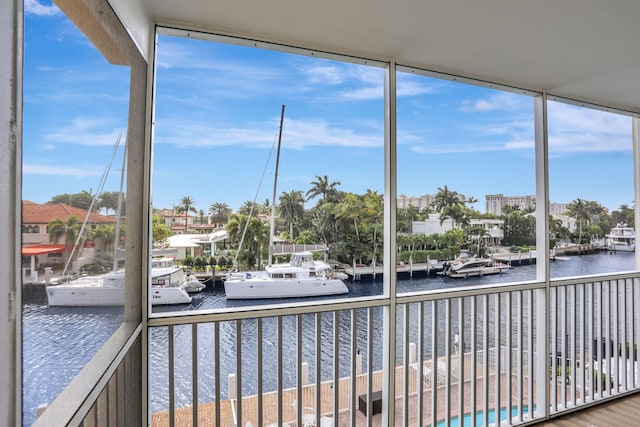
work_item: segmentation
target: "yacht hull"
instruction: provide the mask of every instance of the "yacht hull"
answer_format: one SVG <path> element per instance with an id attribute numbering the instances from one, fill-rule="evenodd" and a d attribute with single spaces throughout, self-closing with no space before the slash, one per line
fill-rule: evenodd
<path id="1" fill-rule="evenodd" d="M 341 280 L 335 279 L 314 278 L 302 279 L 275 279 L 267 277 L 259 278 L 251 278 L 241 279 L 228 279 L 224 282 L 226 299 L 259 299 L 322 296 L 342 294 L 349 292 L 347 287 Z"/>
<path id="2" fill-rule="evenodd" d="M 95 287 L 83 286 L 69 285 L 61 284 L 63 285 L 47 286 L 47 296 L 49 306 L 118 306 L 124 304 L 124 288 Z"/>

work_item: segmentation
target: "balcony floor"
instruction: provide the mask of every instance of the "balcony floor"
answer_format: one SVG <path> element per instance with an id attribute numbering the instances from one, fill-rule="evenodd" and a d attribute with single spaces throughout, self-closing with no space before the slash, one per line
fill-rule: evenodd
<path id="1" fill-rule="evenodd" d="M 623 397 L 582 410 L 561 416 L 550 421 L 539 424 L 536 426 L 549 427 L 598 427 L 611 426 L 611 427 L 636 425 L 635 422 L 640 420 L 640 393 L 635 394 Z"/>

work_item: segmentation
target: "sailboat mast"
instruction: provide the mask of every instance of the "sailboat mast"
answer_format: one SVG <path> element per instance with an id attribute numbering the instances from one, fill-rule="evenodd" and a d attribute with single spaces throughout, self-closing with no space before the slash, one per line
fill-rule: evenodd
<path id="1" fill-rule="evenodd" d="M 122 209 L 123 187 L 124 180 L 125 176 L 126 160 L 127 156 L 127 146 L 125 141 L 124 149 L 120 182 L 120 187 L 118 196 L 116 220 L 115 230 L 114 245 L 114 250 L 112 271 L 116 271 L 119 266 L 119 251 L 120 231 L 122 215 L 121 216 Z"/>
<path id="2" fill-rule="evenodd" d="M 272 262 L 271 252 L 273 248 L 273 245 L 275 230 L 276 198 L 277 188 L 278 169 L 279 165 L 280 151 L 282 137 L 283 123 L 285 108 L 284 103 L 282 106 L 281 113 L 279 133 L 275 167 L 274 178 L 273 194 L 272 199 L 272 207 L 270 227 L 269 250 L 269 254 L 268 265 L 270 266 Z"/>

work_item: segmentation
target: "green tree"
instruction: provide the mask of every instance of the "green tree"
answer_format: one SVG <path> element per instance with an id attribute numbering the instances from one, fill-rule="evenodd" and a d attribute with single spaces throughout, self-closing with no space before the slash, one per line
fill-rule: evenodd
<path id="1" fill-rule="evenodd" d="M 159 245 L 163 245 L 171 235 L 171 230 L 169 226 L 165 223 L 161 217 L 153 215 L 152 220 L 152 240 L 154 244 Z"/>
<path id="2" fill-rule="evenodd" d="M 56 245 L 60 239 L 64 239 L 65 251 L 64 249 L 65 259 L 65 267 L 68 263 L 69 259 L 69 248 L 76 242 L 81 225 L 77 216 L 71 215 L 67 218 L 66 222 L 58 218 L 55 218 L 49 222 L 47 227 L 49 238 L 49 242 Z"/>
<path id="3" fill-rule="evenodd" d="M 619 224 L 626 224 L 630 227 L 634 227 L 634 209 L 629 207 L 627 204 L 621 204 L 618 210 L 614 210 L 611 214 L 611 218 L 610 227 L 614 227 Z"/>
<path id="4" fill-rule="evenodd" d="M 225 227 L 229 236 L 229 240 L 238 243 L 238 260 L 243 261 L 255 260 L 257 256 L 262 257 L 268 244 L 269 238 L 269 225 L 263 222 L 259 219 L 255 217 L 250 217 L 243 215 L 232 214 L 229 219 Z M 250 257 L 244 255 L 245 251 L 254 254 Z M 242 242 L 242 247 L 239 246 Z"/>
<path id="5" fill-rule="evenodd" d="M 105 209 L 106 214 L 108 215 L 110 210 L 116 212 L 118 208 L 118 204 L 120 192 L 104 192 L 99 196 L 98 205 L 98 209 Z M 124 205 L 125 201 L 123 196 L 122 204 Z"/>
<path id="6" fill-rule="evenodd" d="M 205 220 L 206 213 L 205 212 L 203 209 L 199 209 L 198 211 L 198 215 L 199 223 L 200 225 L 204 225 L 206 223 Z"/>
<path id="7" fill-rule="evenodd" d="M 337 199 L 337 188 L 341 183 L 338 181 L 329 182 L 329 178 L 326 174 L 322 177 L 316 175 L 316 180 L 311 182 L 312 187 L 307 191 L 306 196 L 306 200 L 308 201 L 318 196 L 322 196 L 318 203 L 319 204 L 324 204 L 331 200 L 336 201 Z"/>
<path id="8" fill-rule="evenodd" d="M 579 233 L 578 242 L 580 243 L 582 240 L 582 235 L 583 227 L 589 224 L 591 216 L 593 209 L 588 203 L 588 202 L 580 198 L 577 198 L 568 204 L 566 214 L 577 221 Z"/>
<path id="9" fill-rule="evenodd" d="M 222 227 L 228 220 L 231 213 L 231 208 L 225 203 L 220 202 L 216 202 L 210 205 L 209 214 L 211 214 L 211 219 L 212 223 L 218 227 Z"/>
<path id="10" fill-rule="evenodd" d="M 285 221 L 289 229 L 289 232 L 291 239 L 295 239 L 294 229 L 303 217 L 304 211 L 304 198 L 301 191 L 293 190 L 288 193 L 283 192 L 279 199 L 278 213 Z"/>
<path id="11" fill-rule="evenodd" d="M 378 237 L 382 232 L 382 227 L 384 216 L 384 212 L 383 199 L 381 195 L 374 191 L 367 189 L 367 193 L 363 197 L 364 211 L 368 229 L 372 230 L 371 242 L 372 240 L 372 259 L 376 261 L 378 248 L 380 244 Z"/>
<path id="12" fill-rule="evenodd" d="M 357 241 L 360 241 L 360 237 L 358 224 L 363 214 L 364 206 L 362 199 L 357 195 L 352 193 L 348 193 L 341 202 L 336 205 L 336 219 L 341 220 L 339 221 L 352 223 Z"/>
<path id="13" fill-rule="evenodd" d="M 321 240 L 326 243 L 337 240 L 336 235 L 335 204 L 331 202 L 327 203 L 314 207 L 311 212 L 311 223 Z"/>
<path id="14" fill-rule="evenodd" d="M 181 200 L 181 205 L 176 208 L 177 212 L 185 215 L 185 234 L 188 230 L 188 222 L 189 212 L 196 214 L 195 213 L 197 212 L 195 206 L 195 202 L 188 196 L 184 196 Z"/>
<path id="15" fill-rule="evenodd" d="M 107 251 L 112 249 L 114 241 L 115 233 L 115 226 L 111 225 L 107 225 L 101 224 L 94 229 L 90 232 L 90 236 L 92 239 L 100 242 L 102 247 Z"/>
<path id="16" fill-rule="evenodd" d="M 63 194 L 54 196 L 48 203 L 60 203 L 65 204 L 82 209 L 88 210 L 93 200 L 93 196 L 87 191 L 84 190 L 79 193 L 71 194 Z"/>
<path id="17" fill-rule="evenodd" d="M 245 215 L 256 215 L 261 212 L 262 208 L 261 208 L 260 204 L 257 203 L 252 201 L 245 201 L 238 210 L 238 214 Z"/>
<path id="18" fill-rule="evenodd" d="M 455 228 L 456 218 L 460 218 L 457 208 L 458 208 L 463 204 L 457 191 L 450 191 L 446 185 L 443 188 L 439 187 L 433 201 L 434 209 L 441 214 L 441 225 L 445 218 L 452 218 L 452 227 L 453 225 Z"/>

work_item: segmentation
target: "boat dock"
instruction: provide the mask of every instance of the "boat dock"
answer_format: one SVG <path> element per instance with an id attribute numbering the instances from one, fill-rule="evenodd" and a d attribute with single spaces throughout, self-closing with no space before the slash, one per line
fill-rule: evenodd
<path id="1" fill-rule="evenodd" d="M 406 264 L 402 263 L 398 265 L 396 269 L 397 273 L 408 275 L 412 277 L 414 273 L 424 274 L 428 275 L 442 270 L 442 262 L 438 262 L 434 263 L 420 263 Z M 370 276 L 374 278 L 378 275 L 383 275 L 383 265 L 378 266 L 365 266 L 345 267 L 340 269 L 340 271 L 344 272 L 351 278 L 355 280 L 360 280 L 364 276 Z"/>

